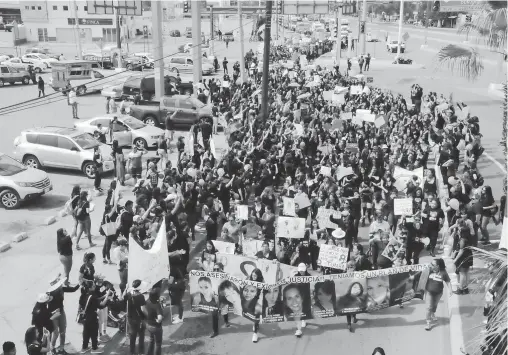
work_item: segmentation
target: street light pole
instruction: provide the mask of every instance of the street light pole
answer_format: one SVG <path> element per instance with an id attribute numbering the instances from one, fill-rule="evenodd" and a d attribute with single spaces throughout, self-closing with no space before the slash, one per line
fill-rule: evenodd
<path id="1" fill-rule="evenodd" d="M 425 24 L 424 39 L 424 45 L 427 45 L 427 41 L 428 29 L 430 15 L 431 5 L 430 1 L 428 1 L 427 4 L 425 20 Z"/>
<path id="2" fill-rule="evenodd" d="M 193 26 L 192 27 L 193 46 L 192 50 L 193 64 L 193 76 L 194 84 L 197 85 L 202 78 L 202 49 L 201 26 L 201 2 L 196 1 L 194 2 L 189 2 L 191 6 L 192 22 Z"/>
<path id="3" fill-rule="evenodd" d="M 239 25 L 240 47 L 241 52 L 240 65 L 240 76 L 242 83 L 245 82 L 245 58 L 244 39 L 244 35 L 242 13 L 242 6 L 241 1 L 238 1 L 238 9 Z"/>
<path id="4" fill-rule="evenodd" d="M 360 24 L 360 31 L 361 45 L 362 51 L 360 54 L 364 55 L 366 52 L 366 25 L 367 5 L 367 1 L 363 0 L 362 7 L 362 18 L 361 22 L 363 25 L 363 32 L 361 31 L 362 27 Z"/>
<path id="5" fill-rule="evenodd" d="M 269 103 L 268 92 L 269 70 L 270 51 L 271 29 L 272 8 L 273 2 L 272 0 L 266 0 L 266 19 L 265 28 L 263 64 L 262 83 L 262 107 L 261 112 L 263 119 L 268 120 L 268 107 Z"/>
<path id="6" fill-rule="evenodd" d="M 398 43 L 397 54 L 397 58 L 399 58 L 401 53 L 402 31 L 403 21 L 404 1 L 405 0 L 400 0 L 399 22 L 398 37 Z"/>
<path id="7" fill-rule="evenodd" d="M 162 28 L 162 2 L 158 1 L 154 1 L 153 5 L 152 20 L 152 30 L 153 44 L 152 48 L 154 57 L 155 91 L 155 100 L 161 100 L 165 93 L 164 72 L 163 47 Z"/>
<path id="8" fill-rule="evenodd" d="M 81 61 L 82 59 L 82 52 L 81 41 L 80 32 L 78 15 L 77 11 L 78 7 L 77 8 L 76 0 L 73 1 L 73 2 L 75 18 L 75 26 L 77 34 L 77 39 L 78 53 L 78 57 Z"/>
<path id="9" fill-rule="evenodd" d="M 339 5 L 337 5 L 336 12 L 336 32 L 337 30 L 336 37 L 336 65 L 338 66 L 340 61 L 341 53 L 341 32 L 339 31 L 340 25 L 342 7 Z"/>
<path id="10" fill-rule="evenodd" d="M 211 5 L 210 8 L 210 49 L 211 55 L 214 55 L 214 42 L 215 38 L 214 29 L 214 22 L 213 5 Z"/>

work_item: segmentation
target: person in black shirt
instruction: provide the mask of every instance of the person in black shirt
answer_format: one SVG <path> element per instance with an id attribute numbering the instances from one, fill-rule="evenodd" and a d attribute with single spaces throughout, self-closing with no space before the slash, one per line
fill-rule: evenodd
<path id="1" fill-rule="evenodd" d="M 199 93 L 197 97 L 199 101 L 200 101 L 204 104 L 206 105 L 207 103 L 207 96 L 204 94 L 203 89 L 199 89 Z"/>
<path id="2" fill-rule="evenodd" d="M 96 290 L 96 286 L 94 282 L 90 282 L 81 296 L 79 302 L 80 309 L 84 313 L 83 326 L 83 334 L 82 353 L 86 352 L 89 348 L 89 343 L 91 340 L 92 348 L 92 354 L 99 354 L 103 352 L 98 347 L 98 342 L 99 324 L 97 310 L 104 308 L 112 295 L 112 291 L 108 291 L 106 295 L 102 301 L 99 301 Z"/>
<path id="3" fill-rule="evenodd" d="M 125 204 L 125 209 L 120 215 L 118 218 L 121 218 L 120 223 L 120 227 L 118 231 L 127 239 L 129 238 L 129 233 L 131 228 L 133 224 L 133 219 L 134 215 L 133 210 L 133 203 L 131 200 L 127 200 Z"/>
<path id="4" fill-rule="evenodd" d="M 144 320 L 144 315 L 141 308 L 144 307 L 146 303 L 144 296 L 139 291 L 141 284 L 141 280 L 134 280 L 132 283 L 132 288 L 126 292 L 125 297 L 127 304 L 127 318 L 129 333 L 130 354 L 136 354 L 135 347 L 137 337 L 139 340 L 137 354 L 144 354 L 144 343 L 146 326 Z"/>

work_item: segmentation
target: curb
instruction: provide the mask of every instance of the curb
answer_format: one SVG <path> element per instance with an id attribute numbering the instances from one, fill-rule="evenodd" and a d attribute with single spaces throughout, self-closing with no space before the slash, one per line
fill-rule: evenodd
<path id="1" fill-rule="evenodd" d="M 464 343 L 465 345 L 464 336 L 462 330 L 463 325 L 461 316 L 460 311 L 458 295 L 454 294 L 450 295 L 451 290 L 449 290 L 445 287 L 447 291 L 446 292 L 447 299 L 446 302 L 448 310 L 449 319 L 450 345 L 450 355 L 463 355 Z M 453 272 L 449 274 L 451 281 L 452 286 L 457 285 L 457 279 L 456 274 Z M 447 267 L 451 265 L 452 259 L 446 256 L 443 256 Z"/>
<path id="2" fill-rule="evenodd" d="M 27 239 L 28 238 L 28 234 L 25 232 L 23 232 L 16 235 L 12 238 L 12 242 L 19 243 L 22 241 Z"/>

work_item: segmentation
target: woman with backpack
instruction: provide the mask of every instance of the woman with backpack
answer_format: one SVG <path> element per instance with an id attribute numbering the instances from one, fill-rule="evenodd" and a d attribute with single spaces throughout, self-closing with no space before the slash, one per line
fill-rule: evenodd
<path id="1" fill-rule="evenodd" d="M 91 225 L 90 212 L 92 211 L 90 203 L 88 200 L 88 191 L 81 191 L 79 200 L 76 207 L 74 211 L 74 215 L 77 220 L 78 224 L 78 230 L 76 244 L 76 249 L 80 250 L 79 242 L 82 234 L 84 231 L 91 247 L 97 245 L 93 243 L 91 237 Z"/>

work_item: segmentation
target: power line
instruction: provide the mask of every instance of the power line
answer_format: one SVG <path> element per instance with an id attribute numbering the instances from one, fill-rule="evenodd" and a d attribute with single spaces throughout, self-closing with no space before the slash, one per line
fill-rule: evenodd
<path id="1" fill-rule="evenodd" d="M 6 115 L 14 112 L 21 111 L 26 109 L 38 107 L 47 104 L 40 101 L 42 101 L 56 95 L 61 94 L 61 92 L 56 92 L 46 96 L 32 99 L 26 101 L 11 105 L 0 108 L 0 116 Z M 104 85 L 105 83 L 112 82 L 115 76 L 125 73 L 123 70 L 106 77 L 93 80 L 86 85 L 89 87 L 95 87 L 98 85 Z M 154 63 L 158 61 L 163 60 L 169 57 L 175 56 L 180 54 L 180 52 L 175 52 L 175 53 L 164 56 L 162 58 L 154 60 Z M 134 68 L 142 67 L 146 63 L 142 63 L 135 66 Z M 30 105 L 35 103 L 40 103 L 39 105 L 25 106 L 26 105 Z M 100 81 L 104 82 L 90 86 L 90 85 Z M 55 102 L 65 100 L 68 98 L 52 101 Z M 82 85 L 77 85 L 70 88 L 76 88 Z M 191 46 L 190 49 L 197 47 L 198 46 Z M 233 31 L 239 28 L 240 27 L 235 27 Z M 250 21 L 251 24 L 254 21 Z M 4 112 L 5 109 L 8 112 Z M 20 109 L 16 108 L 20 107 Z"/>

